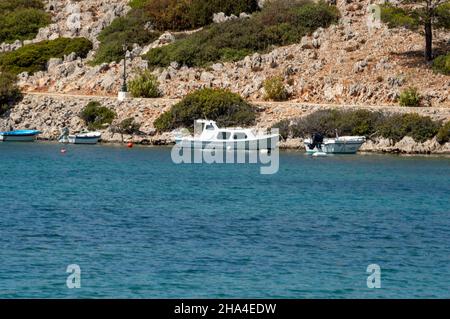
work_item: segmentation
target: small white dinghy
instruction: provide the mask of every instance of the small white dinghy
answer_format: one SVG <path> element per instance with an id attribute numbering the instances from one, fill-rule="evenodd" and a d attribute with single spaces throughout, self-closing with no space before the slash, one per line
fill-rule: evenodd
<path id="1" fill-rule="evenodd" d="M 63 143 L 78 144 L 88 144 L 90 145 L 97 144 L 99 140 L 101 137 L 101 133 L 97 132 L 82 132 L 77 134 L 67 135 L 63 134 L 59 139 L 59 142 Z"/>
<path id="2" fill-rule="evenodd" d="M 338 136 L 337 133 L 335 138 L 324 138 L 320 133 L 315 133 L 312 137 L 304 140 L 304 145 L 307 153 L 315 155 L 317 152 L 318 156 L 323 156 L 323 154 L 355 154 L 366 140 L 365 136 Z"/>

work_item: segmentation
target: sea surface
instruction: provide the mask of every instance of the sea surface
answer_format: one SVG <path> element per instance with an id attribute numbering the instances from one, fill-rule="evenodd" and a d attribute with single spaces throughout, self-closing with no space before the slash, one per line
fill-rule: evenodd
<path id="1" fill-rule="evenodd" d="M 35 143 L 0 143 L 0 298 L 222 298 L 450 298 L 450 158 L 440 156 L 349 155 L 312 158 L 301 152 L 280 152 L 280 171 L 273 175 L 261 175 L 258 164 L 173 164 L 168 147 L 68 146 L 64 155 L 59 144 Z M 81 288 L 68 289 L 66 281 L 70 274 L 65 271 L 71 263 L 80 266 Z M 380 266 L 380 288 L 367 288 L 367 267 L 372 264 Z"/>

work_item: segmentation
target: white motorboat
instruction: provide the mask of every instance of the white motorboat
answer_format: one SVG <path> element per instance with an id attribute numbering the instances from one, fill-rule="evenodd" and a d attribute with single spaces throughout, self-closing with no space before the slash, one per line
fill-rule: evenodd
<path id="1" fill-rule="evenodd" d="M 63 135 L 59 138 L 59 142 L 63 143 L 80 144 L 97 144 L 99 140 L 101 137 L 101 133 L 97 132 L 82 132 L 82 133 L 70 135 Z"/>
<path id="2" fill-rule="evenodd" d="M 184 136 L 181 134 L 175 134 L 175 139 L 178 146 L 199 149 L 213 149 L 236 150 L 271 150 L 276 148 L 278 143 L 279 138 L 279 134 L 255 134 L 251 129 L 235 128 L 219 128 L 214 120 L 197 120 L 195 126 L 196 124 L 195 133 L 199 132 L 193 136 Z"/>
<path id="3" fill-rule="evenodd" d="M 0 132 L 0 141 L 9 142 L 9 141 L 14 142 L 31 142 L 35 140 L 36 138 L 41 132 L 37 130 L 16 130 L 14 131 Z"/>
<path id="4" fill-rule="evenodd" d="M 355 154 L 366 140 L 365 136 L 337 136 L 334 138 L 325 138 L 320 134 L 315 133 L 311 138 L 304 139 L 304 143 L 305 147 L 307 153 L 312 154 L 320 152 L 320 153 L 333 154 Z"/>

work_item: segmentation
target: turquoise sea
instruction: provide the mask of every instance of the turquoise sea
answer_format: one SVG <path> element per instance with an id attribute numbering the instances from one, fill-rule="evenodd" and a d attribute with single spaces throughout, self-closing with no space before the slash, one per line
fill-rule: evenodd
<path id="1" fill-rule="evenodd" d="M 169 148 L 161 147 L 69 146 L 67 154 L 60 154 L 61 145 L 46 143 L 2 143 L 0 147 L 0 298 L 192 298 L 196 297 L 259 298 L 450 298 L 450 158 L 441 156 L 356 155 L 312 158 L 300 152 L 280 152 L 280 169 L 276 175 L 260 175 L 259 165 L 240 165 L 172 164 Z M 76 263 L 81 269 L 81 289 L 68 289 L 66 267 Z M 381 267 L 381 288 L 368 289 L 366 268 L 371 263 Z"/>

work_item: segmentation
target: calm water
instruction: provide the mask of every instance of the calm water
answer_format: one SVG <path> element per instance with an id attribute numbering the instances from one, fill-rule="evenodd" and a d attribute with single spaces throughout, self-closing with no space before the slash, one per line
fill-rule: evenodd
<path id="1" fill-rule="evenodd" d="M 310 158 L 301 153 L 281 153 L 279 174 L 261 176 L 257 165 L 176 165 L 171 162 L 169 148 L 133 148 L 94 146 L 69 146 L 67 155 L 60 154 L 60 145 L 42 143 L 26 144 L 2 143 L 0 150 L 0 297 L 131 297 L 135 298 L 174 297 L 289 297 L 293 298 L 450 297 L 450 159 L 443 157 L 403 157 L 383 155 L 338 156 L 326 158 Z M 66 288 L 66 266 L 77 263 L 81 268 L 81 289 Z M 366 267 L 373 262 L 381 266 L 381 289 L 368 289 Z"/>

